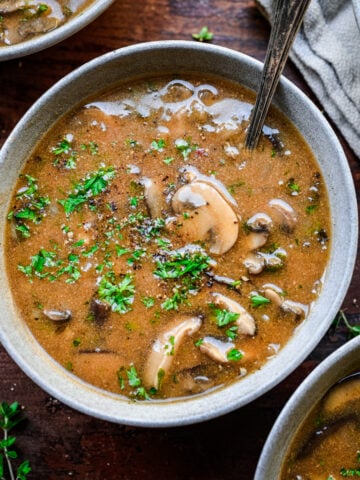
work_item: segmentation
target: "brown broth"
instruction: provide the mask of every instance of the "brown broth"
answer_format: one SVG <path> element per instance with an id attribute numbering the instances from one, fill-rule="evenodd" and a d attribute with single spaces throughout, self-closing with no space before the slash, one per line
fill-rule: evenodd
<path id="1" fill-rule="evenodd" d="M 314 409 L 299 429 L 286 457 L 281 476 L 281 480 L 336 480 L 346 477 L 356 478 L 360 477 L 360 373 L 342 381 L 330 390 Z"/>
<path id="2" fill-rule="evenodd" d="M 45 0 L 41 2 L 30 0 L 0 0 L 0 47 L 12 45 L 25 41 L 37 36 L 42 35 L 57 28 L 82 11 L 96 0 Z"/>
<path id="3" fill-rule="evenodd" d="M 57 123 L 38 145 L 27 162 L 14 190 L 6 242 L 7 268 L 16 304 L 38 341 L 60 363 L 88 382 L 110 391 L 144 397 L 143 379 L 151 377 L 149 364 L 156 363 L 156 339 L 162 339 L 162 360 L 156 369 L 161 388 L 148 379 L 144 384 L 154 398 L 168 398 L 194 394 L 229 383 L 258 369 L 287 342 L 321 290 L 321 281 L 327 262 L 330 230 L 327 192 L 312 153 L 293 125 L 276 110 L 267 118 L 272 138 L 263 136 L 257 150 L 251 153 L 243 149 L 244 132 L 254 98 L 252 93 L 238 85 L 216 78 L 204 80 L 191 76 L 185 79 L 162 78 L 121 86 L 106 94 L 93 99 Z M 115 296 L 105 296 L 115 285 L 128 280 L 131 284 L 126 293 L 131 304 L 109 307 Z M 271 217 L 270 233 L 252 232 L 248 220 L 259 211 Z M 201 195 L 208 195 L 206 205 L 195 207 L 181 201 L 187 188 L 199 189 Z M 215 338 L 226 351 L 219 360 L 204 351 L 207 337 Z M 251 274 L 243 263 L 250 254 L 268 264 L 260 274 Z M 285 221 L 268 202 L 280 198 L 291 211 Z M 228 306 L 212 304 L 219 298 L 220 293 L 243 308 L 241 315 Z M 48 318 L 51 310 L 71 313 L 71 320 L 55 321 Z M 207 234 L 200 232 L 199 217 L 216 222 Z M 189 266 L 202 265 L 197 273 L 180 275 L 185 260 Z M 263 235 L 266 243 L 250 251 L 249 240 Z M 234 322 L 250 317 L 251 327 L 246 333 Z M 182 334 L 166 333 L 183 321 L 185 328 Z M 233 244 L 215 253 L 217 242 L 224 246 L 235 232 Z M 158 269 L 170 276 L 177 272 L 178 278 L 162 278 L 153 273 Z M 184 208 L 176 215 L 174 202 L 176 197 Z M 169 268 L 175 256 L 181 257 L 176 267 Z M 127 380 L 136 370 L 138 380 Z M 263 305 L 254 306 L 254 294 Z M 90 189 L 91 182 L 95 182 L 96 196 Z M 198 324 L 193 329 L 189 327 L 189 319 Z M 67 215 L 65 206 L 76 209 Z M 219 318 L 228 325 L 218 327 Z M 180 250 L 194 244 L 187 253 Z M 68 202 L 80 201 L 77 207 Z M 292 226 L 294 212 L 297 219 Z"/>

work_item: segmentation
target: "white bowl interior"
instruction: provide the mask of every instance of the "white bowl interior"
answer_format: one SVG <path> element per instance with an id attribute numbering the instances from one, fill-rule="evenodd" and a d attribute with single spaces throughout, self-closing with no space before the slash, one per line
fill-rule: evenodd
<path id="1" fill-rule="evenodd" d="M 71 36 L 86 26 L 94 20 L 108 8 L 115 0 L 96 0 L 94 3 L 59 27 L 51 31 L 17 44 L 1 47 L 0 48 L 0 61 L 4 61 L 29 55 L 50 47 Z"/>
<path id="2" fill-rule="evenodd" d="M 326 393 L 336 382 L 356 371 L 360 371 L 360 337 L 357 337 L 340 348 L 320 364 L 307 378 L 295 392 L 283 409 L 272 429 L 265 444 L 259 460 L 254 480 L 262 480 L 266 478 L 269 480 L 278 480 L 280 477 L 281 469 L 285 455 L 292 442 L 294 436 L 312 408 Z"/>
<path id="3" fill-rule="evenodd" d="M 274 102 L 296 125 L 315 153 L 328 189 L 332 220 L 332 239 L 329 265 L 325 274 L 323 291 L 310 315 L 297 330 L 293 337 L 274 359 L 270 360 L 262 369 L 225 389 L 220 389 L 184 400 L 157 402 L 130 402 L 114 394 L 100 390 L 84 382 L 68 372 L 48 356 L 29 331 L 25 323 L 20 319 L 10 293 L 5 272 L 4 258 L 0 258 L 0 286 L 3 293 L 0 303 L 0 311 L 4 320 L 0 325 L 0 339 L 11 356 L 29 376 L 45 390 L 65 403 L 85 413 L 116 422 L 135 425 L 158 426 L 180 425 L 206 420 L 243 406 L 266 392 L 293 371 L 320 341 L 340 307 L 350 282 L 356 256 L 357 238 L 357 206 L 352 179 L 346 158 L 334 133 L 320 112 L 303 93 L 286 79 L 281 80 Z M 12 188 L 25 161 L 34 145 L 58 118 L 87 97 L 120 81 L 150 74 L 198 72 L 223 76 L 256 90 L 262 66 L 260 62 L 226 48 L 184 41 L 167 41 L 141 44 L 121 49 L 98 58 L 81 67 L 60 81 L 39 99 L 18 124 L 3 147 L 0 156 L 0 175 L 3 180 L 0 185 L 0 238 L 4 238 L 4 226 Z"/>

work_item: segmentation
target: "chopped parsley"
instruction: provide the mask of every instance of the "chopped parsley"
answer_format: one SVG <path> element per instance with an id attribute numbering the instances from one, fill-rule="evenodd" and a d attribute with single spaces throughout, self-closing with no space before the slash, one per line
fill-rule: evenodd
<path id="1" fill-rule="evenodd" d="M 214 304 L 209 304 L 210 307 L 215 315 L 216 319 L 216 322 L 218 327 L 222 327 L 226 326 L 231 323 L 235 322 L 240 316 L 240 314 L 238 313 L 231 312 L 225 309 L 222 309 L 216 308 Z"/>
<path id="2" fill-rule="evenodd" d="M 56 146 L 52 148 L 52 151 L 55 156 L 55 159 L 53 163 L 56 166 L 62 166 L 66 169 L 75 169 L 77 164 L 77 156 L 78 158 L 77 152 L 73 149 L 71 141 L 65 136 Z"/>
<path id="3" fill-rule="evenodd" d="M 357 459 L 358 467 L 348 469 L 346 468 L 341 468 L 340 472 L 339 472 L 342 477 L 360 477 L 360 451 L 358 451 L 357 454 Z"/>
<path id="4" fill-rule="evenodd" d="M 166 143 L 164 139 L 160 139 L 158 140 L 153 140 L 151 143 L 151 150 L 160 151 L 160 152 L 163 151 L 163 150 L 166 145 Z"/>
<path id="5" fill-rule="evenodd" d="M 146 308 L 150 308 L 154 306 L 155 302 L 155 299 L 152 297 L 143 297 L 142 300 L 142 302 Z"/>
<path id="6" fill-rule="evenodd" d="M 213 39 L 214 35 L 212 32 L 210 32 L 207 26 L 203 26 L 198 33 L 193 33 L 192 36 L 193 39 L 201 42 L 205 42 L 210 41 Z"/>
<path id="7" fill-rule="evenodd" d="M 17 193 L 16 198 L 21 202 L 21 206 L 16 206 L 13 210 L 9 212 L 8 217 L 9 220 L 14 219 L 16 223 L 16 230 L 19 231 L 23 238 L 27 238 L 31 236 L 30 228 L 27 222 L 31 222 L 35 224 L 39 224 L 45 215 L 47 206 L 51 203 L 47 196 L 40 196 L 38 193 L 38 180 L 29 175 L 24 175 L 27 181 L 27 185 L 20 189 Z"/>
<path id="8" fill-rule="evenodd" d="M 311 214 L 315 212 L 314 211 L 318 208 L 319 208 L 319 205 L 315 204 L 312 204 L 305 207 L 307 208 L 305 210 L 307 214 Z"/>
<path id="9" fill-rule="evenodd" d="M 181 154 L 183 156 L 184 160 L 188 160 L 189 154 L 198 148 L 199 147 L 195 144 L 191 144 L 191 141 L 180 138 L 175 140 L 175 146 L 177 149 Z"/>
<path id="10" fill-rule="evenodd" d="M 291 194 L 296 194 L 300 193 L 301 190 L 299 184 L 296 183 L 294 178 L 290 178 L 287 182 L 287 187 Z"/>
<path id="11" fill-rule="evenodd" d="M 133 283 L 133 277 L 129 274 L 125 275 L 120 282 L 116 283 L 115 275 L 114 272 L 110 271 L 102 277 L 99 284 L 98 293 L 100 299 L 103 300 L 109 304 L 114 312 L 124 314 L 131 310 L 131 306 L 134 300 L 135 291 L 135 287 Z"/>
<path id="12" fill-rule="evenodd" d="M 186 290 L 182 289 L 175 288 L 174 290 L 174 294 L 173 296 L 168 298 L 161 304 L 161 308 L 168 311 L 171 310 L 178 310 L 179 306 L 183 304 L 190 305 L 190 304 L 187 299 L 187 294 Z"/>
<path id="13" fill-rule="evenodd" d="M 170 165 L 174 160 L 174 158 L 172 157 L 167 157 L 163 159 L 163 161 L 166 165 Z"/>
<path id="14" fill-rule="evenodd" d="M 131 395 L 138 399 L 145 400 L 150 400 L 150 397 L 144 386 L 142 385 L 142 381 L 138 374 L 137 370 L 132 363 L 129 368 L 122 367 L 117 371 L 117 375 L 119 386 L 121 390 L 125 389 L 125 382 L 127 381 L 128 385 L 132 388 Z M 151 389 L 149 393 L 156 393 L 156 390 Z"/>
<path id="15" fill-rule="evenodd" d="M 181 252 L 177 251 L 171 255 L 170 251 L 170 258 L 166 260 L 166 257 L 161 257 L 156 260 L 156 270 L 154 271 L 154 275 L 163 279 L 178 279 L 187 276 L 195 280 L 198 279 L 203 272 L 208 269 L 209 265 L 210 259 L 204 252 L 200 251 L 192 252 Z"/>
<path id="16" fill-rule="evenodd" d="M 256 308 L 261 306 L 264 305 L 271 303 L 269 299 L 261 295 L 252 295 L 251 298 L 251 305 Z"/>
<path id="17" fill-rule="evenodd" d="M 243 357 L 243 353 L 238 350 L 239 349 L 234 348 L 227 352 L 227 359 L 231 361 L 238 361 Z"/>
<path id="18" fill-rule="evenodd" d="M 226 330 L 226 334 L 229 339 L 234 340 L 238 337 L 238 326 L 236 325 L 232 325 L 234 326 L 228 327 L 230 328 Z"/>
<path id="19" fill-rule="evenodd" d="M 91 173 L 74 187 L 73 192 L 70 193 L 66 199 L 57 201 L 64 207 L 66 215 L 69 215 L 80 208 L 83 204 L 88 202 L 91 198 L 99 195 L 105 191 L 109 183 L 115 176 L 115 168 L 110 166 L 108 167 L 102 167 L 97 171 Z"/>

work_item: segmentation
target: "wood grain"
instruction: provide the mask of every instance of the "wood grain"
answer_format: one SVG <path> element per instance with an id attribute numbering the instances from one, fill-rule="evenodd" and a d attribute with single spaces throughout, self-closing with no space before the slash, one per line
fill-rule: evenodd
<path id="1" fill-rule="evenodd" d="M 262 446 L 273 423 L 289 396 L 319 362 L 349 338 L 343 326 L 330 330 L 310 357 L 284 381 L 270 392 L 251 404 L 225 416 L 202 424 L 180 428 L 150 429 L 134 428 L 101 421 L 79 413 L 51 398 L 28 378 L 10 358 L 4 349 L 0 346 L 0 400 L 11 402 L 17 400 L 23 405 L 27 420 L 18 426 L 16 433 L 19 457 L 30 459 L 33 471 L 28 480 L 62 480 L 75 477 L 80 480 L 145 480 L 170 478 L 174 480 L 250 480 L 253 476 Z M 45 91 L 66 74 L 94 57 L 123 46 L 146 41 L 165 39 L 180 39 L 192 41 L 191 34 L 206 24 L 214 34 L 214 43 L 241 51 L 260 60 L 264 59 L 269 33 L 269 26 L 259 13 L 252 0 L 117 0 L 101 17 L 73 37 L 47 50 L 30 56 L 0 64 L 0 146 L 24 113 Z M 353 323 L 360 322 L 358 291 L 360 286 L 359 256 L 353 279 L 343 306 Z M 289 62 L 284 73 L 316 103 L 315 98 L 294 66 Z M 358 160 L 340 135 L 358 190 L 360 185 L 360 170 Z"/>

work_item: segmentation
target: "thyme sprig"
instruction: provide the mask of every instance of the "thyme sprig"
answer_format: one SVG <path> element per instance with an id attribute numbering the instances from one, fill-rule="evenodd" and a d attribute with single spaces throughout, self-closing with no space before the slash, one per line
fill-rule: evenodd
<path id="1" fill-rule="evenodd" d="M 12 448 L 17 438 L 14 436 L 8 434 L 19 422 L 23 420 L 18 402 L 16 402 L 9 404 L 5 402 L 0 402 L 0 426 L 3 431 L 3 438 L 0 442 L 0 468 L 0 479 L 5 480 L 5 467 L 10 475 L 10 480 L 26 480 L 27 476 L 31 470 L 30 464 L 28 460 L 23 461 L 16 469 L 16 474 L 14 473 L 14 469 L 12 463 L 13 460 L 17 459 L 17 452 Z"/>

